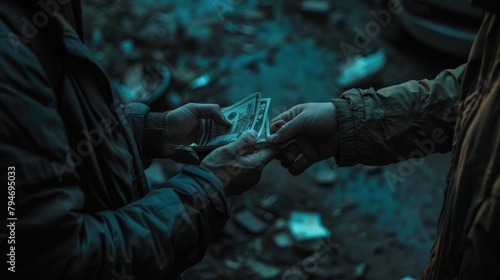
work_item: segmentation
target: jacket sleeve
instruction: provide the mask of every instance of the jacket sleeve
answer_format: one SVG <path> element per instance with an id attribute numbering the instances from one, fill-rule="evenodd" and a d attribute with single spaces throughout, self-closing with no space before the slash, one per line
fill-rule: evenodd
<path id="1" fill-rule="evenodd" d="M 451 150 L 454 126 L 456 121 L 461 81 L 466 64 L 454 69 L 444 70 L 432 80 L 409 81 L 405 83 L 376 90 L 372 88 L 364 90 L 358 89 L 352 89 L 345 92 L 338 98 L 331 99 L 337 109 L 338 128 L 340 140 L 340 155 L 336 158 L 338 166 L 351 166 L 356 164 L 375 165 L 383 165 L 402 161 L 411 158 L 419 158 L 437 152 L 444 153 Z"/>
<path id="2" fill-rule="evenodd" d="M 204 168 L 191 166 L 162 186 L 153 189 L 144 197 L 121 208 L 91 213 L 84 213 L 85 196 L 79 185 L 80 179 L 73 165 L 68 165 L 70 169 L 59 179 L 53 167 L 55 162 L 60 165 L 66 163 L 69 149 L 63 122 L 57 109 L 55 96 L 37 59 L 27 47 L 22 44 L 16 54 L 5 37 L 0 37 L 0 70 L 0 100 L 0 158 L 1 181 L 7 182 L 7 171 L 14 169 L 15 190 L 13 195 L 15 224 L 15 243 L 8 246 L 15 246 L 15 274 L 10 275 L 22 279 L 32 275 L 45 279 L 133 279 L 124 275 L 142 279 L 172 279 L 183 270 L 200 260 L 208 244 L 221 232 L 228 215 L 226 198 L 223 190 L 215 176 Z M 2 242 L 1 246 L 5 246 L 7 242 Z"/>
<path id="3" fill-rule="evenodd" d="M 123 106 L 123 112 L 128 122 L 131 127 L 142 158 L 143 164 L 144 166 L 148 167 L 153 159 L 158 158 L 166 158 L 167 151 L 167 145 L 165 136 L 166 134 L 166 124 L 165 119 L 167 112 L 160 113 L 158 112 L 151 112 L 149 107 L 147 105 L 140 103 L 131 103 Z"/>

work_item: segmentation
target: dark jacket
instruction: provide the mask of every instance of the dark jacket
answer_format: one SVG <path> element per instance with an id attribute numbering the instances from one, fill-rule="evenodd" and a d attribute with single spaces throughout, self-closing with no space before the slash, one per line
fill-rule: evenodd
<path id="1" fill-rule="evenodd" d="M 143 171 L 155 157 L 164 157 L 165 114 L 153 113 L 143 104 L 122 105 L 114 94 L 107 77 L 81 39 L 80 7 L 78 2 L 53 1 L 61 12 L 57 15 L 38 6 L 37 1 L 2 1 L 0 8 L 0 164 L 2 182 L 7 182 L 7 170 L 15 170 L 15 211 L 16 255 L 15 264 L 16 276 L 36 275 L 41 279 L 111 279 L 126 275 L 134 276 L 138 279 L 173 279 L 182 271 L 201 259 L 208 243 L 220 233 L 228 215 L 228 208 L 224 191 L 213 174 L 204 168 L 190 166 L 163 185 L 150 189 Z"/>
<path id="2" fill-rule="evenodd" d="M 439 222 L 437 239 L 430 254 L 430 259 L 421 279 L 500 279 L 500 46 L 500 19 L 497 13 L 498 1 L 474 1 L 478 3 L 491 3 L 485 7 L 492 8 L 485 15 L 484 20 L 470 53 L 467 63 L 455 69 L 442 71 L 434 80 L 413 81 L 377 90 L 351 89 L 342 94 L 341 98 L 332 100 L 338 109 L 341 151 L 337 161 L 342 166 L 350 166 L 358 163 L 370 165 L 382 165 L 399 162 L 408 159 L 416 165 L 422 164 L 414 160 L 432 153 L 452 151 L 453 159 L 448 177 L 444 203 Z M 391 174 L 387 177 L 389 185 L 403 182 L 405 174 Z"/>

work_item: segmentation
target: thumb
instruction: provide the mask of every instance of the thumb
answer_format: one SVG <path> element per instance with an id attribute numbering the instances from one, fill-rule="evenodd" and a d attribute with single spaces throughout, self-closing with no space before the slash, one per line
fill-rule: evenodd
<path id="1" fill-rule="evenodd" d="M 270 123 L 270 132 L 274 134 L 275 133 L 285 124 L 287 123 L 283 120 L 278 120 L 278 121 Z"/>
<path id="2" fill-rule="evenodd" d="M 251 150 L 255 150 L 256 140 L 257 136 L 257 132 L 253 130 L 252 130 L 244 132 L 244 133 L 237 139 L 233 142 L 225 146 L 229 149 L 242 153 L 246 153 L 246 152 Z"/>
<path id="3" fill-rule="evenodd" d="M 296 118 L 293 119 L 287 123 L 283 124 L 275 134 L 270 135 L 267 139 L 269 143 L 274 144 L 279 144 L 284 143 L 293 139 L 298 135 L 301 133 L 301 128 L 302 130 L 300 119 Z"/>
<path id="4" fill-rule="evenodd" d="M 266 164 L 270 162 L 275 159 L 277 152 L 276 150 L 268 148 L 264 149 L 260 149 L 262 150 L 257 151 L 257 155 L 259 155 L 260 156 L 263 163 Z"/>
<path id="5" fill-rule="evenodd" d="M 231 126 L 231 124 L 224 116 L 219 105 L 217 104 L 193 104 L 192 107 L 195 114 L 198 118 L 202 118 L 209 119 L 213 120 L 216 123 L 223 126 L 227 127 Z"/>

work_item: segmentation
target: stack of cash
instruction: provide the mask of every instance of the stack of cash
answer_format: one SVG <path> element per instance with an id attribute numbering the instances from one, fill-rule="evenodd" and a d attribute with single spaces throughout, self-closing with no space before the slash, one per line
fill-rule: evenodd
<path id="1" fill-rule="evenodd" d="M 261 93 L 257 92 L 248 96 L 236 103 L 228 107 L 222 108 L 222 113 L 233 126 L 227 128 L 217 124 L 212 120 L 206 119 L 202 119 L 201 137 L 198 143 L 194 143 L 190 146 L 196 151 L 209 151 L 221 146 L 228 144 L 234 141 L 245 131 L 254 130 L 258 132 L 257 143 L 265 143 L 267 138 L 270 134 L 268 113 L 270 106 L 271 98 L 261 98 Z"/>

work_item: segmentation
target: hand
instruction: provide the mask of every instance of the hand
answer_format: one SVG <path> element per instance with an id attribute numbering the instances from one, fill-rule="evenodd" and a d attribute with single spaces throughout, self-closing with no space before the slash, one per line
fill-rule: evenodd
<path id="1" fill-rule="evenodd" d="M 335 106 L 329 101 L 324 103 L 310 103 L 298 105 L 283 113 L 270 122 L 270 129 L 272 134 L 267 140 L 272 145 L 279 145 L 295 139 L 295 142 L 287 146 L 282 153 L 280 158 L 283 166 L 289 170 L 291 174 L 298 175 L 302 173 L 313 164 L 317 162 L 339 154 L 339 140 L 337 134 L 337 123 Z"/>
<path id="2" fill-rule="evenodd" d="M 255 149 L 255 143 L 257 135 L 256 131 L 249 131 L 244 133 L 235 141 L 217 149 L 212 152 L 202 161 L 201 166 L 205 167 L 213 172 L 219 179 L 227 195 L 240 195 L 258 183 L 261 177 L 262 170 L 275 156 L 275 151 L 269 148 L 265 148 L 260 150 Z"/>
<path id="3" fill-rule="evenodd" d="M 167 113 L 165 120 L 166 122 L 166 140 L 169 147 L 176 145 L 183 145 L 188 146 L 195 142 L 198 142 L 201 135 L 201 130 L 200 119 L 210 119 L 218 124 L 226 127 L 230 127 L 231 123 L 227 121 L 222 113 L 219 105 L 213 104 L 203 104 L 189 103 Z M 184 162 L 183 156 L 175 153 L 177 152 L 170 150 L 168 157 L 179 162 Z"/>

